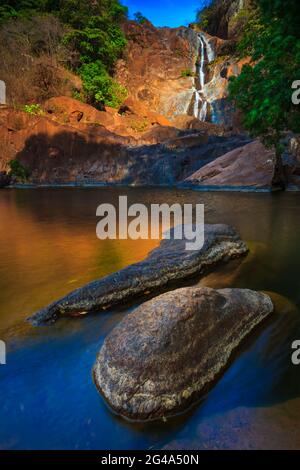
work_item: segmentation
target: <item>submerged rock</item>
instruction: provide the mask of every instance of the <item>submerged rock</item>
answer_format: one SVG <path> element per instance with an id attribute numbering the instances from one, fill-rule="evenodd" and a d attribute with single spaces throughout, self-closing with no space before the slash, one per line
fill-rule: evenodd
<path id="1" fill-rule="evenodd" d="M 218 376 L 227 363 L 233 351 L 250 331 L 273 311 L 272 301 L 267 295 L 248 290 L 234 289 L 215 290 L 210 288 L 188 287 L 163 294 L 143 304 L 121 322 L 106 339 L 94 367 L 94 378 L 97 388 L 103 395 L 113 410 L 127 418 L 137 420 L 150 420 L 178 413 L 192 404 Z"/>
<path id="2" fill-rule="evenodd" d="M 178 240 L 173 238 L 171 230 L 171 240 L 166 239 L 161 242 L 160 246 L 151 252 L 145 260 L 127 267 L 115 273 L 90 283 L 72 292 L 68 295 L 36 313 L 28 320 L 34 325 L 38 325 L 56 321 L 59 316 L 84 313 L 97 310 L 135 299 L 139 295 L 162 288 L 166 288 L 171 282 L 180 281 L 197 274 L 205 272 L 218 264 L 243 255 L 247 253 L 248 249 L 246 245 L 240 238 L 237 232 L 231 227 L 224 225 L 205 225 L 204 245 L 200 250 L 186 251 L 186 239 Z"/>

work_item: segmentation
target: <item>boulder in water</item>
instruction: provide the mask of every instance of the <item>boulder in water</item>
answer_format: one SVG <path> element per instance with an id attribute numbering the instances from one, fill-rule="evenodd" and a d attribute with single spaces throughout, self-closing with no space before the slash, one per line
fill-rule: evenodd
<path id="1" fill-rule="evenodd" d="M 94 369 L 94 378 L 96 386 L 114 411 L 129 419 L 138 420 L 151 420 L 175 414 L 185 409 L 201 396 L 208 386 L 212 384 L 226 365 L 232 353 L 246 336 L 264 319 L 273 311 L 272 301 L 267 295 L 249 290 L 233 289 L 214 290 L 209 288 L 187 287 L 163 294 L 143 304 L 121 322 L 107 337 L 97 359 Z"/>
<path id="2" fill-rule="evenodd" d="M 174 238 L 172 229 L 170 239 L 164 239 L 158 248 L 152 251 L 145 260 L 127 267 L 115 273 L 90 283 L 72 292 L 68 295 L 36 313 L 29 320 L 33 325 L 37 325 L 54 322 L 60 316 L 85 313 L 98 310 L 133 300 L 145 292 L 152 292 L 161 288 L 167 288 L 173 282 L 179 282 L 197 274 L 204 273 L 218 264 L 246 254 L 248 250 L 247 246 L 240 238 L 237 232 L 231 227 L 224 225 L 205 225 L 204 236 L 204 245 L 200 250 L 186 251 L 186 239 L 178 240 Z"/>

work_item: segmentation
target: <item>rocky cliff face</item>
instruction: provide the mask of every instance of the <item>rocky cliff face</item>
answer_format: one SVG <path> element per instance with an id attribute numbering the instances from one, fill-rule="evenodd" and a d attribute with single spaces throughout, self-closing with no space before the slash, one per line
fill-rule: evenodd
<path id="1" fill-rule="evenodd" d="M 240 13 L 253 7 L 253 0 L 214 0 L 213 5 L 204 10 L 202 17 L 204 21 L 205 30 L 211 35 L 224 39 L 233 39 L 239 36 L 240 32 L 242 31 L 244 15 Z"/>
<path id="2" fill-rule="evenodd" d="M 125 114 L 121 114 L 114 110 L 100 111 L 67 97 L 51 99 L 46 103 L 44 113 L 36 117 L 23 112 L 17 112 L 11 109 L 5 109 L 0 112 L 0 138 L 3 145 L 0 150 L 0 171 L 8 171 L 10 160 L 17 159 L 30 173 L 30 182 L 38 184 L 77 183 L 115 183 L 149 185 L 174 184 L 181 181 L 207 163 L 246 142 L 245 137 L 231 135 L 217 136 L 215 128 L 203 123 L 203 129 L 181 129 L 171 126 L 166 119 L 151 112 L 146 119 L 144 112 L 141 116 L 129 108 Z M 145 129 L 138 128 L 141 122 L 147 124 Z"/>
<path id="3" fill-rule="evenodd" d="M 171 118 L 175 116 L 188 113 L 193 94 L 193 79 L 192 75 L 195 70 L 195 65 L 198 52 L 197 33 L 190 28 L 155 28 L 151 23 L 147 22 L 141 25 L 134 22 L 129 22 L 124 26 L 128 42 L 125 58 L 118 63 L 116 75 L 117 80 L 127 88 L 130 97 L 145 104 L 150 109 Z"/>
<path id="4" fill-rule="evenodd" d="M 207 28 L 210 32 L 218 34 L 224 38 L 211 35 L 206 31 L 193 28 L 155 28 L 149 21 L 142 25 L 128 21 L 125 26 L 128 43 L 124 58 L 117 64 L 116 77 L 120 83 L 126 86 L 129 96 L 119 109 L 106 108 L 102 112 L 69 97 L 53 98 L 44 103 L 43 112 L 35 116 L 4 107 L 0 111 L 0 138 L 3 144 L 0 150 L 0 171 L 8 171 L 10 160 L 17 159 L 30 173 L 30 182 L 39 184 L 70 183 L 106 183 L 152 185 L 171 185 L 180 183 L 199 186 L 235 186 L 268 187 L 273 168 L 267 152 L 261 150 L 259 168 L 250 162 L 256 160 L 255 151 L 251 153 L 252 147 L 243 147 L 251 141 L 240 131 L 236 115 L 228 99 L 228 80 L 233 75 L 238 75 L 248 59 L 238 60 L 233 53 L 235 40 L 232 35 L 225 33 L 223 21 L 227 21 L 226 25 L 238 24 L 239 14 L 247 5 L 248 1 L 230 2 L 225 1 L 215 1 Z M 299 169 L 298 160 L 288 148 L 286 165 L 289 181 L 296 190 L 299 186 Z M 226 156 L 226 169 L 221 161 L 213 161 L 240 147 L 244 149 Z M 5 185 L 7 180 L 4 173 L 0 184 Z"/>
<path id="5" fill-rule="evenodd" d="M 233 108 L 227 99 L 228 95 L 228 81 L 230 76 L 239 74 L 244 63 L 231 56 L 232 42 L 192 28 L 155 28 L 149 21 L 141 25 L 134 22 L 128 22 L 125 27 L 128 43 L 125 56 L 117 65 L 116 78 L 128 91 L 130 99 L 140 102 L 150 110 L 163 115 L 172 121 L 176 120 L 178 116 L 189 115 L 201 120 L 229 126 L 234 124 Z M 214 21 L 218 21 L 218 10 L 214 15 Z M 231 7 L 230 14 L 234 13 Z"/>

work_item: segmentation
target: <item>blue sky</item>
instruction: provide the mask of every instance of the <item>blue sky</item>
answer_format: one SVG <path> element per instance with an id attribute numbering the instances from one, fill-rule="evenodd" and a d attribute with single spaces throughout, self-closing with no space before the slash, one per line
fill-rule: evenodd
<path id="1" fill-rule="evenodd" d="M 139 11 L 146 17 L 156 26 L 166 26 L 175 27 L 185 25 L 195 20 L 195 11 L 206 1 L 204 0 L 121 0 L 121 2 L 129 8 L 129 12 L 131 17 L 135 12 Z"/>

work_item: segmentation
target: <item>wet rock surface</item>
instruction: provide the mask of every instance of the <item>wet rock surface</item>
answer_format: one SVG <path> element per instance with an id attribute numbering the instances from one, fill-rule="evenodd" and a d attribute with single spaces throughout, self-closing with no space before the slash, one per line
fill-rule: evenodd
<path id="1" fill-rule="evenodd" d="M 150 420 L 174 414 L 184 410 L 200 397 L 215 380 L 228 362 L 232 353 L 246 336 L 264 319 L 273 311 L 272 301 L 267 295 L 248 290 L 234 289 L 215 290 L 210 288 L 188 287 L 163 294 L 143 304 L 121 322 L 106 339 L 94 367 L 94 379 L 97 387 L 114 411 L 130 419 L 139 420 Z"/>
<path id="2" fill-rule="evenodd" d="M 240 238 L 237 232 L 231 227 L 224 225 L 205 225 L 204 236 L 204 246 L 200 249 L 190 251 L 186 250 L 186 239 L 178 240 L 174 239 L 174 230 L 171 230 L 171 238 L 163 240 L 158 248 L 152 251 L 145 260 L 127 267 L 115 273 L 90 283 L 72 292 L 68 295 L 36 313 L 28 319 L 33 325 L 37 325 L 54 322 L 61 316 L 84 313 L 91 311 L 95 311 L 125 302 L 131 301 L 146 292 L 151 292 L 163 288 L 167 288 L 169 284 L 182 281 L 196 274 L 204 273 L 218 264 L 246 254 L 248 250 L 247 246 Z"/>

